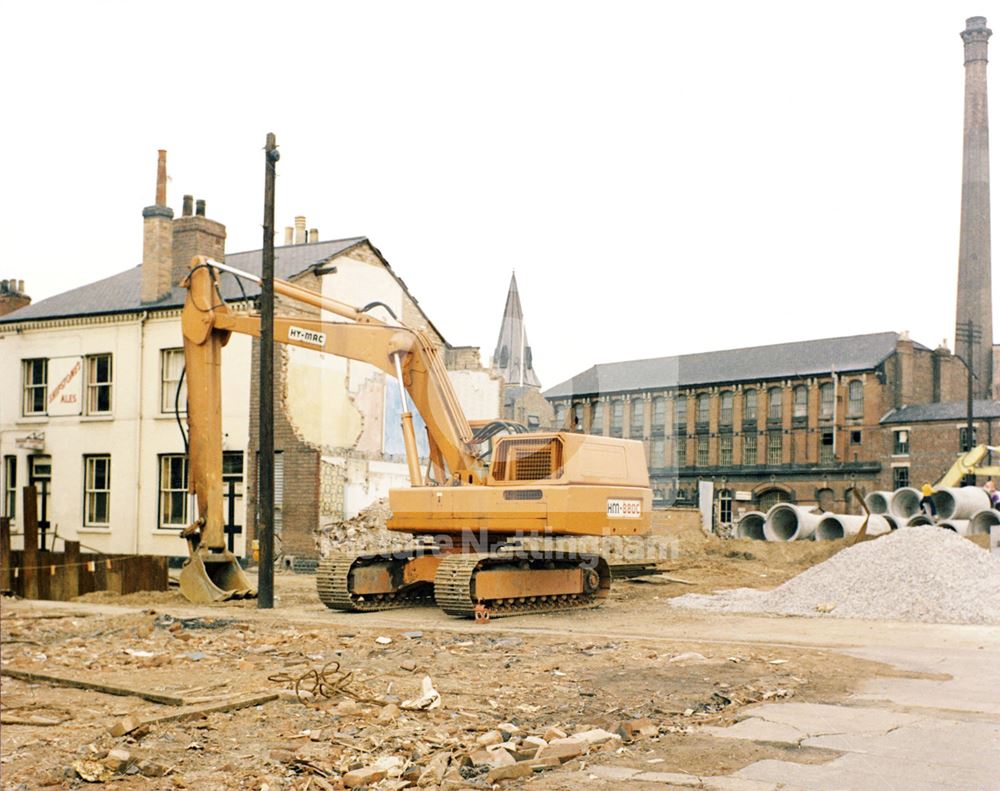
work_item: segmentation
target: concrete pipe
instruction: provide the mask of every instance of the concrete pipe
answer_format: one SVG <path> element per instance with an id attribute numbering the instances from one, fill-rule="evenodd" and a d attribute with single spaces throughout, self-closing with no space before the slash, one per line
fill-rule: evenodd
<path id="1" fill-rule="evenodd" d="M 916 515 L 920 512 L 920 501 L 924 495 L 918 490 L 911 487 L 903 487 L 894 492 L 890 501 L 888 513 L 905 520 Z"/>
<path id="2" fill-rule="evenodd" d="M 752 511 L 743 515 L 738 521 L 736 531 L 736 537 L 742 539 L 761 540 L 765 540 L 764 529 L 764 525 L 766 518 L 765 514 L 758 511 Z"/>
<path id="3" fill-rule="evenodd" d="M 859 532 L 866 516 L 826 514 L 819 523 L 816 529 L 815 540 L 836 540 L 855 535 Z M 866 534 L 872 536 L 882 535 L 890 531 L 890 524 L 883 515 L 872 514 L 868 518 L 868 523 Z"/>
<path id="4" fill-rule="evenodd" d="M 991 526 L 1000 525 L 1000 512 L 993 509 L 989 509 L 980 511 L 973 515 L 969 521 L 968 530 L 968 535 L 973 535 L 984 534 L 989 535 Z"/>
<path id="5" fill-rule="evenodd" d="M 989 509 L 991 505 L 989 496 L 984 489 L 974 486 L 964 486 L 953 488 L 943 488 L 933 493 L 932 497 L 939 519 L 944 520 L 968 520 L 977 512 Z"/>
<path id="6" fill-rule="evenodd" d="M 906 523 L 907 528 L 908 527 L 932 525 L 935 523 L 931 518 L 924 514 L 917 514 L 909 519 Z"/>
<path id="7" fill-rule="evenodd" d="M 874 491 L 865 496 L 864 501 L 870 512 L 874 514 L 885 514 L 889 512 L 890 508 L 890 502 L 893 496 L 893 492 L 887 491 Z"/>
<path id="8" fill-rule="evenodd" d="M 820 521 L 825 514 L 815 512 L 816 508 L 809 508 L 786 503 L 778 503 L 767 512 L 764 528 L 764 535 L 767 541 L 784 541 L 807 540 L 812 538 Z"/>
<path id="9" fill-rule="evenodd" d="M 965 536 L 969 535 L 969 528 L 970 520 L 964 519 L 947 519 L 937 523 L 938 527 L 949 530 L 956 533 L 961 536 Z"/>

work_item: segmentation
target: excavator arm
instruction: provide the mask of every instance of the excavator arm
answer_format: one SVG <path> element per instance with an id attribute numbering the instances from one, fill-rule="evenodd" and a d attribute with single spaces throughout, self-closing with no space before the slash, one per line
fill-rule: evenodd
<path id="1" fill-rule="evenodd" d="M 958 486 L 966 475 L 987 476 L 1000 476 L 1000 466 L 987 466 L 980 464 L 991 451 L 1000 453 L 1000 447 L 993 447 L 983 444 L 974 447 L 958 458 L 952 466 L 937 482 L 933 488 L 937 489 L 948 488 Z"/>
<path id="2" fill-rule="evenodd" d="M 219 290 L 219 271 L 260 282 L 258 277 L 199 256 L 192 261 L 192 269 L 183 284 L 189 289 L 182 316 L 188 397 L 189 453 L 189 491 L 197 498 L 198 518 L 182 532 L 189 545 L 189 560 L 181 574 L 181 590 L 191 601 L 216 601 L 240 595 L 253 595 L 239 565 L 225 546 L 222 475 L 221 374 L 222 349 L 234 332 L 259 338 L 261 330 L 260 316 L 230 312 Z M 287 282 L 274 279 L 275 294 L 338 315 L 347 321 L 328 321 L 295 317 L 274 317 L 274 341 L 373 364 L 401 382 L 402 426 L 411 485 L 424 484 L 410 410 L 407 406 L 407 393 L 427 425 L 432 473 L 438 483 L 481 484 L 486 475 L 474 452 L 472 432 L 435 346 L 425 333 L 405 326 L 388 324 L 358 309 Z"/>

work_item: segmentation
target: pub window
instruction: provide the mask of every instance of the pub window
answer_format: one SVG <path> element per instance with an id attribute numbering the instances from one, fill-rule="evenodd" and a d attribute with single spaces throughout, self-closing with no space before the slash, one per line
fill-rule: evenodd
<path id="1" fill-rule="evenodd" d="M 186 413 L 187 405 L 187 386 L 185 381 L 181 386 L 179 396 L 177 390 L 184 368 L 184 354 L 182 348 L 161 349 L 161 412 L 168 413 L 174 413 L 176 403 L 177 409 L 181 414 Z"/>
<path id="2" fill-rule="evenodd" d="M 186 456 L 179 454 L 166 454 L 159 457 L 159 504 L 158 527 L 163 528 L 182 528 L 188 525 L 188 465 Z"/>
<path id="3" fill-rule="evenodd" d="M 87 414 L 106 414 L 112 411 L 112 354 L 107 354 L 89 355 L 86 359 L 87 395 L 86 402 Z"/>
<path id="4" fill-rule="evenodd" d="M 47 393 L 47 358 L 29 359 L 23 361 L 23 391 L 22 414 L 26 416 L 33 415 L 45 415 L 47 411 L 46 405 Z"/>
<path id="5" fill-rule="evenodd" d="M 85 471 L 84 484 L 84 527 L 110 527 L 110 497 L 111 475 L 111 455 L 84 456 Z"/>

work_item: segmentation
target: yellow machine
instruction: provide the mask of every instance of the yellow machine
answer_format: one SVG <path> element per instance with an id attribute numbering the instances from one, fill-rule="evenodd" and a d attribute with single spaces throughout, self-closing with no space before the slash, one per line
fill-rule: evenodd
<path id="1" fill-rule="evenodd" d="M 419 543 L 404 551 L 390 554 L 338 555 L 322 560 L 317 575 L 318 596 L 330 608 L 369 612 L 433 600 L 447 612 L 457 616 L 509 615 L 592 606 L 608 595 L 610 575 L 606 561 L 597 555 L 550 549 L 524 549 L 517 540 L 579 536 L 643 535 L 650 531 L 652 497 L 642 442 L 561 432 L 521 433 L 495 437 L 501 425 L 471 430 L 434 343 L 422 332 L 399 323 L 386 323 L 361 310 L 284 281 L 275 280 L 274 293 L 347 319 L 329 322 L 296 317 L 275 316 L 274 341 L 370 363 L 398 380 L 403 406 L 401 424 L 411 487 L 389 491 L 390 529 L 414 534 Z M 260 316 L 230 311 L 217 286 L 220 270 L 259 282 L 258 277 L 197 256 L 185 284 L 189 291 L 182 316 L 188 395 L 190 490 L 197 498 L 199 518 L 185 531 L 190 557 L 181 573 L 181 590 L 191 601 L 205 602 L 253 594 L 235 558 L 225 548 L 223 525 L 221 397 L 221 351 L 232 332 L 260 336 Z M 408 397 L 426 422 L 430 452 L 426 470 L 421 468 Z M 483 461 L 480 450 L 493 437 L 490 463 Z"/>
<path id="2" fill-rule="evenodd" d="M 934 485 L 935 490 L 958 486 L 964 477 L 968 475 L 983 476 L 1000 476 L 1000 466 L 983 466 L 981 463 L 986 457 L 990 451 L 1000 452 L 1000 448 L 982 444 L 974 447 L 958 458 L 952 466 Z"/>

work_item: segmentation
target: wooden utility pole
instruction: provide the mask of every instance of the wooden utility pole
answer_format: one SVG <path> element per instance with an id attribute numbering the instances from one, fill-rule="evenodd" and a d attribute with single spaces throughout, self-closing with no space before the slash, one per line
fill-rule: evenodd
<path id="1" fill-rule="evenodd" d="M 274 409 L 273 388 L 274 354 L 273 330 L 274 308 L 274 231 L 275 165 L 279 158 L 274 134 L 268 132 L 265 149 L 265 179 L 260 311 L 261 316 L 260 337 L 258 491 L 258 531 L 259 548 L 258 609 L 273 609 L 274 545 L 274 444 L 273 427 Z"/>

